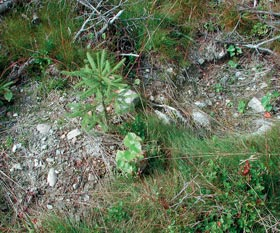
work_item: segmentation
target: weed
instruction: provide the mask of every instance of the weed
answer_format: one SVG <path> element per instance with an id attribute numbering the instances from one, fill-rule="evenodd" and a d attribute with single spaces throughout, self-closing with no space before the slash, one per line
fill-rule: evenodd
<path id="1" fill-rule="evenodd" d="M 274 103 L 280 95 L 280 93 L 277 91 L 272 91 L 274 92 L 270 92 L 266 94 L 266 95 L 262 97 L 261 102 L 266 111 L 269 112 L 273 110 L 273 105 Z"/>
<path id="2" fill-rule="evenodd" d="M 260 22 L 257 22 L 253 27 L 251 31 L 252 35 L 262 38 L 266 36 L 268 34 L 269 30 L 269 29 L 268 25 Z"/>
<path id="3" fill-rule="evenodd" d="M 218 83 L 214 85 L 214 89 L 216 93 L 222 93 L 224 90 L 224 86 L 223 88 L 222 84 Z"/>
<path id="4" fill-rule="evenodd" d="M 232 68 L 238 68 L 239 65 L 238 62 L 237 62 L 232 59 L 228 61 L 228 65 Z"/>
<path id="5" fill-rule="evenodd" d="M 238 106 L 238 112 L 242 114 L 245 112 L 246 108 L 246 106 L 247 106 L 245 101 L 239 101 Z"/>
<path id="6" fill-rule="evenodd" d="M 10 102 L 12 99 L 13 98 L 13 94 L 10 88 L 13 84 L 13 82 L 3 82 L 5 83 L 0 83 L 0 106 L 3 106 L 4 104 L 3 100 Z"/>
<path id="7" fill-rule="evenodd" d="M 228 49 L 227 47 L 227 52 L 229 53 L 230 57 L 232 57 L 237 56 L 242 54 L 242 49 L 239 47 L 235 45 L 229 45 Z"/>

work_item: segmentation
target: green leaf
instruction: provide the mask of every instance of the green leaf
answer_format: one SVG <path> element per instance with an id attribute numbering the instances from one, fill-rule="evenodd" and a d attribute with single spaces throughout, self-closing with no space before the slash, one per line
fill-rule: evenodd
<path id="1" fill-rule="evenodd" d="M 141 153 L 142 148 L 141 147 L 141 141 L 143 140 L 134 133 L 128 133 L 125 138 L 124 141 L 124 145 L 130 149 L 138 153 Z"/>
<path id="2" fill-rule="evenodd" d="M 12 91 L 8 90 L 4 95 L 4 98 L 9 102 L 12 100 L 13 96 L 13 95 Z"/>
<path id="3" fill-rule="evenodd" d="M 244 101 L 239 101 L 238 108 L 238 112 L 240 113 L 244 113 L 245 112 L 246 104 Z"/>
<path id="4" fill-rule="evenodd" d="M 111 71 L 110 73 L 112 73 L 119 69 L 124 63 L 125 61 L 125 59 L 122 59 Z"/>
<path id="5" fill-rule="evenodd" d="M 95 63 L 92 57 L 88 51 L 86 55 L 89 62 L 91 66 L 91 67 L 93 70 L 97 70 L 97 68 Z"/>
<path id="6" fill-rule="evenodd" d="M 271 97 L 268 95 L 264 96 L 261 100 L 261 102 L 264 107 L 270 104 Z"/>

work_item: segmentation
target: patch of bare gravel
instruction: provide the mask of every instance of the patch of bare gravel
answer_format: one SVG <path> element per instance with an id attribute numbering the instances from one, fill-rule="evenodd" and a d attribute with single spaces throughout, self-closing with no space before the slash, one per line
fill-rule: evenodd
<path id="1" fill-rule="evenodd" d="M 76 218 L 80 218 L 86 206 L 92 201 L 91 192 L 95 190 L 96 185 L 105 177 L 109 175 L 115 165 L 115 152 L 119 145 L 120 141 L 108 135 L 105 136 L 84 132 L 81 128 L 78 120 L 67 117 L 67 105 L 77 100 L 74 94 L 70 94 L 56 91 L 52 91 L 47 98 L 39 101 L 35 93 L 36 85 L 22 88 L 13 112 L 7 113 L 10 119 L 14 123 L 1 134 L 1 142 L 3 146 L 1 153 L 1 177 L 0 182 L 7 191 L 6 198 L 8 199 L 16 214 L 20 217 L 35 211 L 65 211 Z"/>

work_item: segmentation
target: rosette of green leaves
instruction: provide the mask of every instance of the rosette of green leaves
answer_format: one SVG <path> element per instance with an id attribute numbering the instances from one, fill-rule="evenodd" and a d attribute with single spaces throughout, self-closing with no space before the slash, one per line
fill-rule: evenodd
<path id="1" fill-rule="evenodd" d="M 142 141 L 140 137 L 133 133 L 128 133 L 124 139 L 123 142 L 124 144 L 127 148 L 127 150 L 121 151 L 117 151 L 116 159 L 117 167 L 120 170 L 125 174 L 127 175 L 131 175 L 136 174 L 138 169 L 138 165 L 140 165 L 140 161 L 144 159 L 141 143 Z"/>

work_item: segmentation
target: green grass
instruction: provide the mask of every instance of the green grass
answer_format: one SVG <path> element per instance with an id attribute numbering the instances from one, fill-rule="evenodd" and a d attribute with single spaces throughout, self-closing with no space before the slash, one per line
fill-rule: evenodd
<path id="1" fill-rule="evenodd" d="M 135 119 L 125 123 L 113 131 L 123 136 L 130 132 L 134 132 L 143 139 L 143 149 L 149 165 L 140 177 L 123 177 L 117 172 L 109 183 L 104 182 L 96 193 L 92 193 L 93 200 L 98 200 L 91 206 L 89 216 L 78 222 L 67 215 L 44 216 L 42 225 L 38 230 L 44 232 L 263 232 L 279 220 L 280 215 L 279 156 L 280 152 L 279 143 L 280 129 L 278 125 L 264 136 L 252 137 L 235 137 L 231 135 L 217 136 L 210 132 L 197 129 L 162 124 L 155 116 L 142 114 L 135 115 Z M 188 50 L 201 31 L 211 33 L 219 29 L 230 31 L 235 28 L 240 35 L 248 35 L 252 38 L 265 36 L 261 33 L 265 26 L 258 24 L 258 20 L 249 14 L 242 14 L 236 10 L 236 1 L 228 1 L 216 6 L 213 1 L 168 0 L 136 1 L 130 0 L 124 7 L 125 11 L 116 25 L 117 30 L 120 26 L 123 31 L 116 32 L 117 41 L 124 31 L 135 43 L 135 52 L 149 54 L 156 62 L 166 60 L 183 65 L 187 64 Z M 42 7 L 37 11 L 42 23 L 33 26 L 29 20 L 23 19 L 22 14 L 30 18 L 33 14 L 28 7 L 15 9 L 5 16 L 0 25 L 1 34 L 0 67 L 1 74 L 10 65 L 9 61 L 16 61 L 20 64 L 30 57 L 35 58 L 35 64 L 29 69 L 30 74 L 44 73 L 47 66 L 54 63 L 63 69 L 72 69 L 82 63 L 86 49 L 80 44 L 72 42 L 73 36 L 83 22 L 82 18 L 78 19 L 74 1 L 65 0 L 57 1 L 42 1 Z M 45 76 L 37 94 L 44 96 L 51 90 L 66 88 L 66 81 L 60 78 L 50 80 Z M 10 215 L 0 211 L 1 226 L 5 231 L 9 226 Z M 6 141 L 6 147 L 10 147 L 12 142 Z M 0 203 L 4 201 L 0 191 Z M 277 40 L 273 46 L 280 47 Z"/>
<path id="2" fill-rule="evenodd" d="M 147 126 L 146 145 L 150 144 L 150 137 L 162 149 L 160 154 L 155 155 L 157 159 L 167 160 L 166 163 L 159 163 L 155 166 L 149 167 L 150 171 L 144 173 L 141 177 L 129 178 L 116 175 L 111 182 L 102 184 L 100 190 L 93 194 L 93 200 L 101 200 L 92 206 L 90 216 L 78 224 L 69 222 L 62 217 L 50 222 L 45 228 L 50 232 L 65 232 L 70 229 L 70 232 L 89 232 L 90 228 L 94 232 L 242 232 L 264 232 L 269 226 L 265 224 L 269 217 L 279 219 L 279 196 L 280 192 L 279 185 L 279 147 L 276 142 L 280 135 L 279 126 L 275 127 L 266 137 L 246 138 L 236 138 L 230 137 L 220 138 L 198 137 L 194 132 L 171 125 L 164 125 L 150 116 L 146 120 Z M 246 162 L 239 163 L 243 160 L 249 159 L 252 154 L 258 159 L 249 161 L 250 167 L 246 174 Z M 64 228 L 60 231 L 55 230 L 61 228 L 63 224 Z"/>
<path id="3" fill-rule="evenodd" d="M 9 15 L 6 15 L 0 26 L 1 33 L 0 38 L 1 44 L 6 49 L 2 51 L 1 57 L 11 61 L 11 60 L 16 61 L 20 60 L 23 61 L 31 56 L 41 60 L 42 61 L 47 58 L 54 62 L 58 63 L 64 67 L 72 66 L 81 62 L 85 55 L 85 49 L 72 42 L 73 35 L 78 29 L 82 22 L 78 21 L 76 18 L 77 14 L 75 4 L 75 2 L 66 0 L 64 1 L 55 1 L 43 1 L 42 4 L 37 13 L 41 22 L 37 25 L 32 25 L 30 18 L 32 18 L 33 11 L 36 7 L 28 5 L 25 7 L 21 7 L 10 12 Z M 24 19 L 23 15 L 27 16 Z"/>

